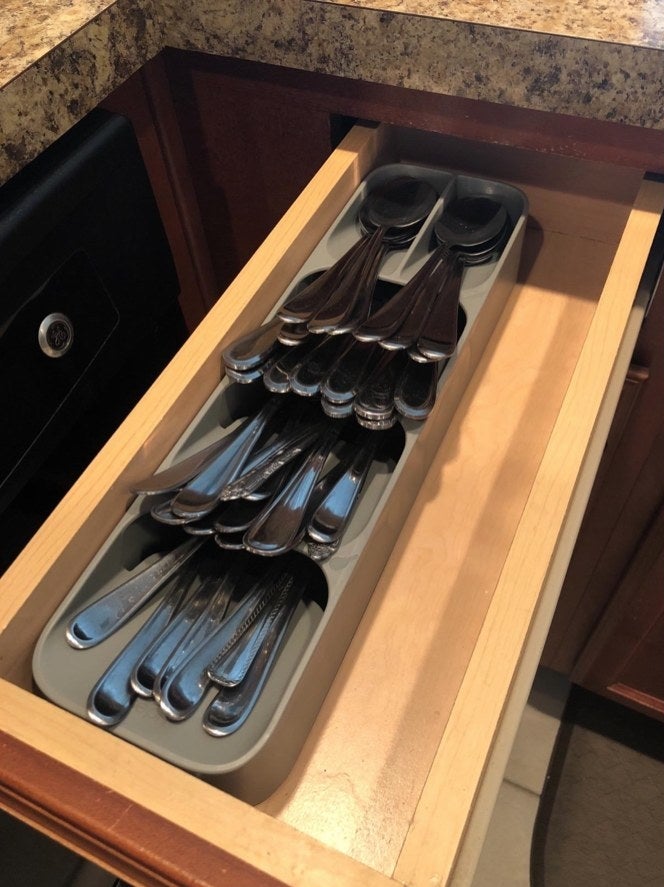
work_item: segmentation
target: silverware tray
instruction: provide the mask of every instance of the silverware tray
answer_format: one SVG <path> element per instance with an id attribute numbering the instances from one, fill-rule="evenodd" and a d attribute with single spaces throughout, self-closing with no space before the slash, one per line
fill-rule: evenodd
<path id="1" fill-rule="evenodd" d="M 404 419 L 388 432 L 387 443 L 375 461 L 360 502 L 335 556 L 320 565 L 306 557 L 304 546 L 288 555 L 309 573 L 308 594 L 299 605 L 284 644 L 253 713 L 236 733 L 222 738 L 211 737 L 201 729 L 202 714 L 216 691 L 211 691 L 196 715 L 183 722 L 168 722 L 152 701 L 137 700 L 126 718 L 111 730 L 121 737 L 253 804 L 262 801 L 278 786 L 294 763 L 338 668 L 450 420 L 516 280 L 528 208 L 523 192 L 501 183 L 411 164 L 393 164 L 377 168 L 364 180 L 283 294 L 275 294 L 275 307 L 336 261 L 361 234 L 356 211 L 370 187 L 396 175 L 417 175 L 434 185 L 441 195 L 414 242 L 405 250 L 389 253 L 379 274 L 379 286 L 396 288 L 406 283 L 425 261 L 433 246 L 433 226 L 447 201 L 457 195 L 478 194 L 500 197 L 506 204 L 512 228 L 509 240 L 497 260 L 465 270 L 461 293 L 461 333 L 455 355 L 448 361 L 439 379 L 437 403 L 424 424 Z M 87 650 L 74 650 L 65 641 L 65 625 L 76 612 L 125 578 L 147 554 L 176 545 L 182 538 L 181 531 L 157 524 L 148 513 L 156 498 L 137 497 L 44 629 L 33 654 L 33 676 L 40 691 L 53 702 L 84 718 L 87 699 L 93 684 L 155 607 L 153 602 L 107 640 Z M 226 433 L 241 417 L 254 411 L 268 395 L 260 381 L 243 386 L 223 378 L 160 467 L 166 468 Z M 252 557 L 250 569 L 260 571 L 271 558 Z M 218 549 L 221 566 L 228 553 Z"/>

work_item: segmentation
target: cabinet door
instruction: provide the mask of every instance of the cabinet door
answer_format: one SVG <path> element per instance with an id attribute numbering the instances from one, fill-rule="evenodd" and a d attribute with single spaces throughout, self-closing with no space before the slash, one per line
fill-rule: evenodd
<path id="1" fill-rule="evenodd" d="M 573 680 L 590 689 L 664 720 L 664 671 L 661 666 L 661 655 L 664 645 L 664 504 L 640 546 L 612 601 L 586 647 L 572 674 Z"/>
<path id="2" fill-rule="evenodd" d="M 618 591 L 640 550 L 664 500 L 664 326 L 664 283 L 660 281 L 634 351 L 632 366 L 628 375 L 577 541 L 568 569 L 542 658 L 542 664 L 568 675 L 579 674 L 575 667 L 603 614 Z M 616 665 L 623 651 L 615 648 Z"/>

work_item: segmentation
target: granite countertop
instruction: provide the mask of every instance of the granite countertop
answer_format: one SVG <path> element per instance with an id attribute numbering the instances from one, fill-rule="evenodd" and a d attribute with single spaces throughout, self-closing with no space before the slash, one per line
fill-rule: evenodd
<path id="1" fill-rule="evenodd" d="M 334 0 L 191 0 L 187 5 L 178 0 L 5 0 L 0 9 L 0 182 L 6 180 L 165 46 L 201 51 L 435 92 L 664 130 L 664 0 L 606 0 L 590 3 L 519 0 Z"/>

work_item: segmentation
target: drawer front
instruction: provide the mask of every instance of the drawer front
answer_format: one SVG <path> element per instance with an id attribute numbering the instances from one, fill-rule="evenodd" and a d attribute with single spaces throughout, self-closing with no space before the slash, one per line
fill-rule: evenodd
<path id="1" fill-rule="evenodd" d="M 486 763 L 500 744 L 499 727 L 528 686 L 537 662 L 537 644 L 556 595 L 556 576 L 573 541 L 581 478 L 591 475 L 612 384 L 634 323 L 633 300 L 664 203 L 664 188 L 629 171 L 617 171 L 608 187 L 597 170 L 524 156 L 518 178 L 498 148 L 465 152 L 470 171 L 512 180 L 530 196 L 531 214 L 520 279 L 456 400 L 444 439 L 428 455 L 429 469 L 409 516 L 399 515 L 400 536 L 305 748 L 284 785 L 258 809 L 250 808 L 214 788 L 60 710 L 31 692 L 29 669 L 32 647 L 44 624 L 126 508 L 130 484 L 156 467 L 218 382 L 222 344 L 262 321 L 361 179 L 377 164 L 396 157 L 453 166 L 465 158 L 445 154 L 445 140 L 358 126 L 327 163 L 7 574 L 0 590 L 3 677 L 0 687 L 4 744 L 2 804 L 141 884 L 155 882 L 139 861 L 149 854 L 153 870 L 168 883 L 177 883 L 176 870 L 210 883 L 210 867 L 231 864 L 247 883 L 305 884 L 315 868 L 321 883 L 429 883 L 434 871 L 442 883 L 451 882 L 467 828 L 481 796 Z M 128 810 L 117 822 L 91 802 L 96 787 L 110 799 L 108 811 Z M 50 762 L 54 775 L 51 786 L 39 783 Z M 150 830 L 135 828 L 140 813 Z"/>

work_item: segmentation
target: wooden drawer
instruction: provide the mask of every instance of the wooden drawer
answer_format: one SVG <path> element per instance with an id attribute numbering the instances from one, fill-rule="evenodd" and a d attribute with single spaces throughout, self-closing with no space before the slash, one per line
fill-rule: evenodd
<path id="1" fill-rule="evenodd" d="M 321 170 L 0 582 L 0 805 L 137 884 L 422 884 L 466 883 L 472 871 L 513 735 L 532 680 L 642 316 L 643 304 L 635 296 L 664 206 L 664 187 L 634 171 L 388 128 L 356 127 Z M 362 178 L 377 164 L 398 158 L 421 161 L 513 182 L 527 193 L 531 210 L 520 276 L 453 414 L 345 659 L 298 761 L 281 789 L 256 809 L 58 708 L 33 692 L 30 667 L 33 646 L 47 620 L 124 511 L 131 483 L 157 466 L 219 380 L 223 343 L 260 323 Z"/>

